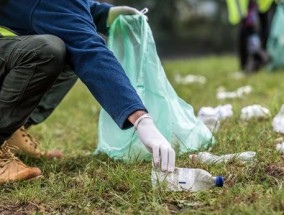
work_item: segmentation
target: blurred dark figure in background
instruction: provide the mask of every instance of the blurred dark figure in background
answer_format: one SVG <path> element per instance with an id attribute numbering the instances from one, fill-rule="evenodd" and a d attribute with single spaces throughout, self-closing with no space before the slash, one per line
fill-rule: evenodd
<path id="1" fill-rule="evenodd" d="M 229 19 L 232 24 L 236 24 L 240 23 L 240 27 L 238 48 L 239 52 L 240 64 L 242 70 L 248 73 L 255 72 L 265 65 L 269 61 L 269 57 L 266 51 L 266 45 L 270 31 L 271 21 L 275 10 L 275 6 L 272 0 L 227 0 L 227 2 L 229 13 Z"/>
<path id="2" fill-rule="evenodd" d="M 266 64 L 269 60 L 268 54 L 266 52 L 266 45 L 268 38 L 270 29 L 271 21 L 270 15 L 273 11 L 271 6 L 268 11 L 260 12 L 259 7 L 256 0 L 250 0 L 248 6 L 248 11 L 247 15 L 241 22 L 240 28 L 239 43 L 239 55 L 240 59 L 241 69 L 248 73 L 257 71 Z"/>

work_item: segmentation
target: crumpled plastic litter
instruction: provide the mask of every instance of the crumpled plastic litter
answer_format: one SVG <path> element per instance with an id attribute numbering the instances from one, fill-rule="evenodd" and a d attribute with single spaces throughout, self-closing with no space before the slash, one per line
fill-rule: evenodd
<path id="1" fill-rule="evenodd" d="M 232 104 L 226 104 L 224 105 L 220 105 L 214 108 L 215 107 L 204 107 L 200 108 L 199 113 L 198 111 L 197 118 L 199 119 L 208 127 L 211 132 L 216 132 L 219 130 L 220 126 L 220 121 L 233 116 Z"/>
<path id="2" fill-rule="evenodd" d="M 235 72 L 230 75 L 230 78 L 237 80 L 243 79 L 245 76 L 244 72 L 240 71 L 236 72 Z"/>
<path id="3" fill-rule="evenodd" d="M 276 150 L 282 153 L 284 153 L 284 142 L 283 142 L 276 144 Z"/>
<path id="4" fill-rule="evenodd" d="M 185 76 L 181 76 L 180 74 L 176 74 L 175 77 L 174 76 L 176 82 L 183 85 L 195 83 L 205 84 L 207 81 L 206 77 L 199 75 L 197 75 L 189 74 Z"/>
<path id="5" fill-rule="evenodd" d="M 278 114 L 274 117 L 272 122 L 273 130 L 279 133 L 280 133 L 284 134 L 284 105 L 282 105 L 280 110 Z"/>
<path id="6" fill-rule="evenodd" d="M 223 120 L 232 116 L 233 116 L 232 104 L 226 104 L 224 105 L 219 105 L 215 107 L 203 107 L 199 110 L 198 115 L 199 116 L 212 116 L 212 115 L 216 116 L 219 120 Z"/>
<path id="7" fill-rule="evenodd" d="M 240 118 L 247 121 L 251 119 L 264 119 L 269 117 L 270 116 L 270 112 L 267 108 L 260 106 L 262 105 L 255 104 L 253 105 L 244 107 L 243 109 L 242 107 Z"/>
<path id="8" fill-rule="evenodd" d="M 236 91 L 229 92 L 225 91 L 225 88 L 223 87 L 219 87 L 217 90 L 217 94 L 216 96 L 218 100 L 230 99 L 235 98 L 241 98 L 248 94 L 250 94 L 253 90 L 253 88 L 249 85 L 238 88 Z"/>

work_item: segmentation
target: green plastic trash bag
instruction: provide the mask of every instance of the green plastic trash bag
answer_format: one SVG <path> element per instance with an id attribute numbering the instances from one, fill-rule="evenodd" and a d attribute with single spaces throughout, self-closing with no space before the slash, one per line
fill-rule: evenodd
<path id="1" fill-rule="evenodd" d="M 268 66 L 268 70 L 283 69 L 284 67 L 284 4 L 282 3 L 278 5 L 275 15 L 273 19 L 272 25 L 267 45 L 267 49 L 269 54 L 271 58 L 271 60 Z"/>
<path id="2" fill-rule="evenodd" d="M 205 125 L 194 116 L 194 112 L 192 107 L 181 99 L 180 99 L 167 79 L 156 50 L 155 44 L 151 30 L 144 16 L 134 15 L 136 16 L 119 16 L 111 26 L 109 34 L 108 45 L 124 68 L 131 82 L 154 120 L 157 127 L 174 148 L 178 148 L 180 154 L 190 151 L 194 151 L 203 148 L 208 148 L 214 141 L 212 134 Z M 151 159 L 151 155 L 140 141 L 134 127 L 123 131 L 118 127 L 107 113 L 102 108 L 99 118 L 99 141 L 95 153 L 102 152 L 115 159 L 121 159 L 126 161 L 141 160 L 147 160 Z"/>

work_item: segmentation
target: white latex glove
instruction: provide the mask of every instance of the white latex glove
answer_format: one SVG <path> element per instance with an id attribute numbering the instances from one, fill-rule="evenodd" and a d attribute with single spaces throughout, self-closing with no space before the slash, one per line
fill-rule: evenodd
<path id="1" fill-rule="evenodd" d="M 116 18 L 120 15 L 142 15 L 142 13 L 136 9 L 131 7 L 125 6 L 115 6 L 110 8 L 107 20 L 107 26 L 110 26 Z"/>
<path id="2" fill-rule="evenodd" d="M 175 167 L 175 152 L 171 146 L 161 133 L 158 130 L 149 114 L 144 114 L 135 121 L 134 126 L 137 129 L 138 135 L 141 141 L 152 154 L 153 158 L 153 165 L 156 167 L 161 167 L 161 170 L 164 171 L 173 172 Z"/>

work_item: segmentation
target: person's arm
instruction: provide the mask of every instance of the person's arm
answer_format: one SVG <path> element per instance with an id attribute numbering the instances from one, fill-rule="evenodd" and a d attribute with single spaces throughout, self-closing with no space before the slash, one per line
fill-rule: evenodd
<path id="1" fill-rule="evenodd" d="M 94 25 L 92 17 L 90 13 L 88 1 L 61 1 L 59 6 L 57 0 L 50 0 L 48 1 L 41 1 L 38 5 L 33 14 L 32 21 L 33 30 L 38 34 L 51 34 L 59 37 L 65 42 L 67 50 L 69 62 L 75 72 L 88 88 L 93 95 L 113 119 L 121 129 L 131 128 L 132 124 L 128 119 L 129 115 L 137 110 L 142 110 L 147 111 L 132 85 L 126 75 L 121 65 L 110 50 L 106 46 L 104 40 L 98 35 Z M 49 8 L 48 12 L 45 8 Z"/>
<path id="2" fill-rule="evenodd" d="M 92 15 L 94 23 L 96 27 L 98 32 L 103 34 L 107 36 L 108 34 L 108 27 L 107 21 L 110 9 L 115 6 L 105 3 L 100 3 L 96 1 L 92 0 L 88 0 L 89 2 L 91 15 Z"/>
<path id="3" fill-rule="evenodd" d="M 113 54 L 106 46 L 104 40 L 97 34 L 89 8 L 88 2 L 80 1 L 60 1 L 60 6 L 57 0 L 51 0 L 47 1 L 40 1 L 33 14 L 32 21 L 33 30 L 39 34 L 51 34 L 59 37 L 65 42 L 67 50 L 69 61 L 75 72 L 88 88 L 93 95 L 113 119 L 122 130 L 128 128 L 135 124 L 140 140 L 148 149 L 153 154 L 154 162 L 157 166 L 161 164 L 162 170 L 169 171 L 173 171 L 175 160 L 175 152 L 167 141 L 156 128 L 152 119 L 148 115 L 144 116 L 147 111 L 142 102 L 126 75 L 122 67 Z"/>

